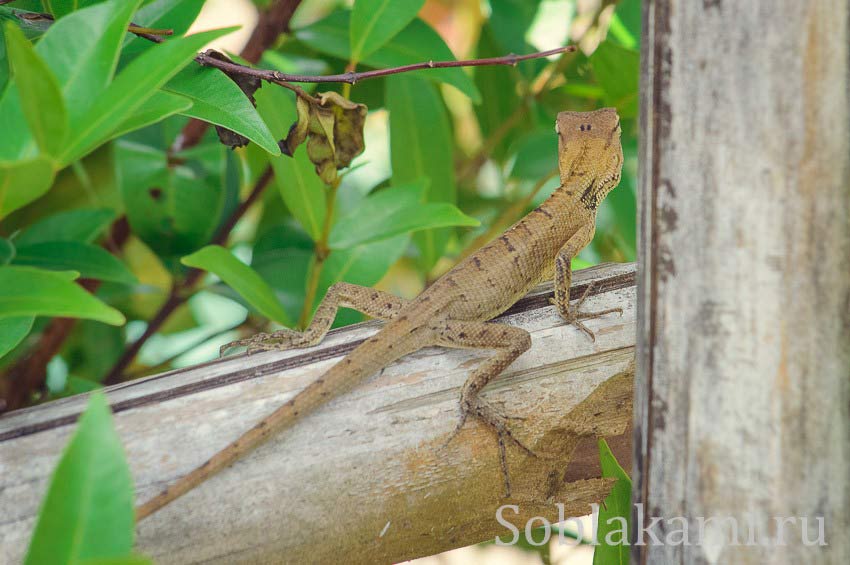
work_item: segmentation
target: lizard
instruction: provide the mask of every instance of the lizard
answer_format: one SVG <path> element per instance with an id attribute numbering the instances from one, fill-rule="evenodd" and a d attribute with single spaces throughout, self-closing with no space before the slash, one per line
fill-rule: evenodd
<path id="1" fill-rule="evenodd" d="M 616 308 L 587 313 L 580 310 L 589 288 L 574 306 L 570 306 L 571 260 L 594 238 L 596 213 L 601 200 L 619 183 L 623 160 L 619 117 L 614 109 L 607 108 L 589 112 L 560 112 L 557 119 L 560 184 L 546 200 L 500 236 L 463 260 L 412 300 L 401 299 L 387 292 L 343 282 L 332 285 L 319 305 L 310 324 L 302 332 L 287 329 L 234 341 L 222 347 L 223 354 L 228 348 L 246 346 L 248 353 L 306 347 L 319 344 L 330 328 L 339 307 L 352 308 L 386 322 L 379 332 L 365 340 L 324 374 L 200 466 L 179 479 L 136 509 L 137 520 L 143 519 L 228 466 L 317 407 L 342 394 L 401 357 L 428 346 L 489 349 L 496 352 L 480 364 L 465 381 L 460 394 L 460 418 L 447 444 L 471 417 L 495 431 L 507 496 L 511 493 L 505 453 L 507 440 L 531 456 L 535 455 L 511 434 L 506 419 L 479 396 L 482 389 L 531 346 L 531 335 L 521 328 L 488 321 L 506 310 L 538 283 L 554 276 L 554 297 L 550 299 L 564 319 L 595 340 L 593 332 L 581 321 L 623 310 Z"/>

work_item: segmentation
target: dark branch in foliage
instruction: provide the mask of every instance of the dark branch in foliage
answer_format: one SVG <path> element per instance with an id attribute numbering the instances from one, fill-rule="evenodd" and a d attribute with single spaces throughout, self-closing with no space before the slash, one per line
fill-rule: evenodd
<path id="1" fill-rule="evenodd" d="M 104 385 L 115 384 L 124 381 L 124 372 L 149 338 L 159 331 L 173 312 L 189 298 L 190 294 L 205 272 L 195 268 L 191 268 L 183 279 L 173 286 L 166 300 L 148 324 L 143 334 L 125 349 L 121 356 L 103 380 Z M 210 243 L 214 245 L 221 245 L 225 244 L 232 230 L 245 213 L 260 197 L 265 189 L 273 178 L 273 169 L 269 166 L 264 171 L 256 182 L 250 194 L 224 222 Z"/>
<path id="2" fill-rule="evenodd" d="M 0 403 L 0 413 L 21 408 L 29 404 L 34 397 L 47 394 L 46 377 L 47 366 L 52 358 L 60 352 L 65 341 L 78 322 L 78 318 L 68 318 L 58 317 L 52 319 L 41 334 L 36 345 L 31 348 L 28 353 L 19 359 L 5 371 L 3 378 L 5 389 L 3 393 L 4 398 Z M 129 237 L 129 226 L 125 217 L 114 222 L 103 244 L 109 251 L 115 254 L 119 253 Z M 100 285 L 100 280 L 84 279 L 78 283 L 90 293 L 94 293 Z"/>

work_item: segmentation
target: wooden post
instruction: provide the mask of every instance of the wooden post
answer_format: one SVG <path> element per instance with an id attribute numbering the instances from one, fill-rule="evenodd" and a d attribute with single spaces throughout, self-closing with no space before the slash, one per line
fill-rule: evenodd
<path id="1" fill-rule="evenodd" d="M 540 515 L 555 523 L 560 502 L 567 517 L 585 515 L 609 493 L 613 480 L 601 478 L 596 440 L 606 436 L 620 461 L 629 466 L 635 323 L 635 264 L 601 266 L 575 273 L 573 291 L 578 296 L 593 282 L 588 310 L 622 307 L 625 312 L 588 321 L 597 336 L 595 343 L 562 319 L 550 303 L 552 284 L 539 286 L 500 319 L 531 331 L 533 347 L 484 390 L 486 399 L 500 410 L 526 418 L 514 422 L 513 430 L 539 457 L 534 459 L 508 448 L 514 497 L 505 500 L 496 441 L 489 431 L 472 421 L 447 447 L 443 445 L 457 423 L 459 389 L 471 370 L 489 351 L 428 348 L 394 363 L 361 386 L 310 415 L 225 471 L 139 524 L 136 549 L 159 563 L 391 563 L 500 537 L 509 541 L 513 533 L 496 519 L 498 507 L 515 504 L 519 512 L 506 511 L 504 518 L 522 530 L 527 520 Z M 233 357 L 107 388 L 107 393 L 135 481 L 138 499 L 142 502 L 201 463 L 315 379 L 360 341 L 374 334 L 379 323 L 365 323 L 332 332 L 320 346 L 306 349 Z M 83 395 L 0 415 L 0 563 L 19 563 L 23 555 L 50 475 L 87 400 Z"/>
<path id="2" fill-rule="evenodd" d="M 645 527 L 652 516 L 666 518 L 652 530 L 666 545 L 633 546 L 633 563 L 850 563 L 850 219 L 849 8 L 845 0 L 706 0 L 702 1 L 646 0 L 644 7 L 640 180 L 641 193 L 637 387 L 635 402 L 635 502 L 642 504 Z M 731 546 L 731 522 L 719 523 L 720 517 L 737 519 L 740 546 Z M 706 526 L 701 545 L 697 545 L 698 518 L 719 518 Z M 690 540 L 681 544 L 682 521 L 667 518 L 686 517 Z"/>

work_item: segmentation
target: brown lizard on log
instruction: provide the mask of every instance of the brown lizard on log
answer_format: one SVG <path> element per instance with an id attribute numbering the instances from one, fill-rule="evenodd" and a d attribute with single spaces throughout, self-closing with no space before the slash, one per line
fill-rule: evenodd
<path id="1" fill-rule="evenodd" d="M 485 386 L 531 346 L 531 335 L 523 329 L 488 321 L 505 311 L 539 282 L 555 275 L 553 303 L 563 318 L 594 339 L 593 333 L 581 321 L 622 310 L 617 308 L 596 312 L 579 311 L 587 290 L 575 306 L 570 306 L 571 260 L 593 239 L 597 208 L 606 195 L 619 183 L 623 160 L 617 111 L 608 108 L 590 112 L 561 112 L 556 121 L 559 146 L 560 186 L 539 206 L 497 238 L 466 258 L 414 299 L 406 300 L 371 288 L 345 283 L 334 284 L 318 307 L 310 325 L 302 332 L 287 329 L 232 342 L 221 349 L 247 345 L 248 353 L 306 347 L 319 344 L 331 326 L 339 307 L 349 307 L 387 322 L 378 333 L 362 343 L 319 378 L 210 459 L 137 508 L 137 520 L 141 520 L 241 458 L 269 438 L 335 397 L 343 394 L 399 358 L 428 346 L 490 349 L 496 352 L 473 371 L 462 387 L 460 398 L 460 420 L 449 441 L 470 417 L 493 429 L 497 440 L 507 496 L 511 493 L 506 458 L 506 440 L 531 455 L 535 455 L 512 435 L 504 417 L 478 396 Z"/>

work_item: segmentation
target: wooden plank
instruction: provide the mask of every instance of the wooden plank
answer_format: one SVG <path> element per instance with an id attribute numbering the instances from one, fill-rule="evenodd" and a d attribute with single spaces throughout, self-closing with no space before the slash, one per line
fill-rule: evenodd
<path id="1" fill-rule="evenodd" d="M 745 2 L 652 0 L 645 2 L 641 95 L 639 308 L 638 317 L 638 383 L 635 399 L 635 502 L 643 504 L 645 517 L 685 517 L 692 535 L 688 544 L 633 546 L 633 563 L 850 563 L 850 424 L 850 152 L 849 13 L 847 1 L 749 0 Z M 698 517 L 737 518 L 743 546 L 731 547 L 732 533 L 711 528 L 698 545 Z M 802 517 L 808 518 L 809 541 L 817 541 L 817 517 L 824 519 L 827 546 L 803 546 Z M 763 534 L 768 546 L 748 546 L 747 524 Z M 664 521 L 655 530 L 662 540 L 682 523 Z M 779 545 L 776 517 L 797 518 L 782 525 L 786 546 Z"/>
<path id="2" fill-rule="evenodd" d="M 508 449 L 515 497 L 504 500 L 495 439 L 473 422 L 447 447 L 442 447 L 458 418 L 457 397 L 466 375 L 488 352 L 431 348 L 405 358 L 348 395 L 332 402 L 242 461 L 138 525 L 138 549 L 160 563 L 335 562 L 344 554 L 346 561 L 370 563 L 398 561 L 511 534 L 494 519 L 498 506 L 517 503 L 521 512 L 505 516 L 521 528 L 531 516 L 558 517 L 557 502 L 564 503 L 567 516 L 585 515 L 610 489 L 610 482 L 599 478 L 596 436 L 608 436 L 624 464 L 629 465 L 635 310 L 635 265 L 605 265 L 575 273 L 573 291 L 578 297 L 590 281 L 597 281 L 584 308 L 593 310 L 621 306 L 625 313 L 588 321 L 598 335 L 595 343 L 562 320 L 548 301 L 552 284 L 540 286 L 503 316 L 503 320 L 531 331 L 534 345 L 485 391 L 485 398 L 508 413 L 527 417 L 514 425 L 515 432 L 540 456 L 535 460 Z M 141 501 L 202 462 L 309 383 L 379 326 L 375 322 L 334 331 L 322 345 L 309 349 L 234 357 L 108 388 L 118 430 L 126 449 Z M 81 396 L 0 416 L 0 562 L 17 562 L 24 551 L 48 478 L 86 400 Z"/>

